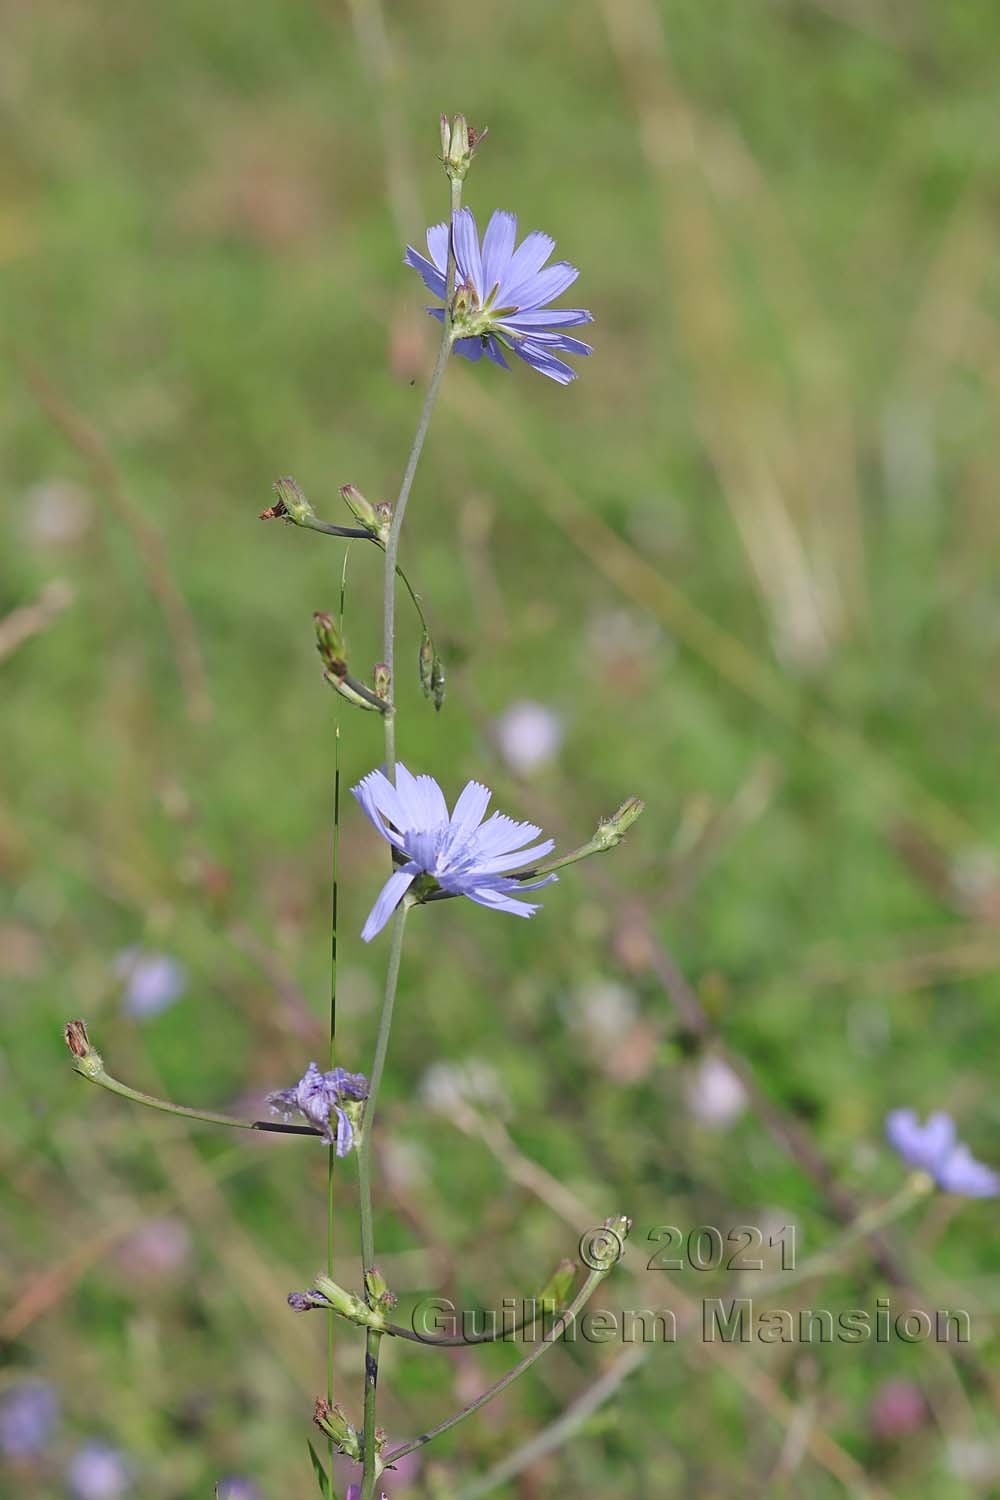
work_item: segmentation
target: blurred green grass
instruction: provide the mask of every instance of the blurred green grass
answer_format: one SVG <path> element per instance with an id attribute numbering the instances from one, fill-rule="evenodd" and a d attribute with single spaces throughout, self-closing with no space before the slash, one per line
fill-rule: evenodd
<path id="1" fill-rule="evenodd" d="M 221 1107 L 293 1079 L 314 1049 L 289 991 L 301 992 L 320 1038 L 325 1005 L 333 704 L 318 678 L 308 614 L 337 600 L 339 544 L 255 520 L 276 474 L 291 471 L 329 517 L 341 482 L 391 495 L 418 411 L 432 337 L 401 243 L 444 214 L 435 115 L 457 107 L 491 128 L 467 193 L 480 218 L 499 205 L 554 233 L 595 316 L 595 352 L 570 390 L 550 389 L 524 371 L 454 370 L 424 457 L 403 546 L 451 662 L 451 698 L 439 719 L 402 683 L 400 750 L 454 791 L 472 774 L 571 844 L 630 791 L 647 798 L 648 813 L 614 860 L 568 873 L 530 925 L 449 907 L 414 920 L 385 1097 L 395 1188 L 384 1195 L 378 1240 L 423 1290 L 446 1284 L 476 1302 L 530 1288 L 572 1244 L 570 1229 L 422 1102 L 420 1079 L 436 1059 L 488 1058 L 498 1072 L 519 1149 L 575 1191 L 648 1225 L 796 1221 L 810 1250 L 836 1232 L 826 1204 L 750 1115 L 721 1133 L 697 1125 L 685 1103 L 692 1062 L 642 946 L 649 931 L 667 945 L 769 1095 L 808 1126 L 846 1184 L 864 1197 L 892 1189 L 898 1172 L 877 1145 L 887 1106 L 951 1107 L 980 1155 L 1000 1157 L 1000 1117 L 989 1067 L 998 1041 L 997 534 L 993 489 L 999 367 L 995 7 L 796 0 L 703 6 L 684 0 L 386 8 L 384 41 L 370 1 L 167 7 L 154 13 L 45 0 L 5 6 L 0 102 L 11 146 L 0 169 L 4 554 L 0 618 L 65 578 L 75 603 L 1 663 L 5 713 L 1 842 L 3 1003 L 5 1377 L 37 1372 L 58 1383 L 66 1412 L 61 1444 L 98 1432 L 134 1454 L 149 1499 L 207 1494 L 221 1472 L 254 1473 L 268 1496 L 309 1493 L 303 1446 L 312 1395 L 322 1388 L 322 1331 L 281 1305 L 322 1260 L 322 1163 L 291 1142 L 239 1145 L 136 1116 L 71 1077 L 58 1032 L 69 1014 L 85 1014 L 113 1069 L 185 1101 Z M 680 1349 L 655 1352 L 621 1397 L 517 1494 L 764 1494 L 784 1436 L 722 1371 L 689 1364 Z M 996 1444 L 987 1393 L 974 1386 L 902 1446 L 874 1441 L 869 1412 L 883 1382 L 899 1373 L 938 1389 L 926 1348 L 746 1350 L 891 1492 L 943 1497 L 991 1492 L 955 1459 L 961 1443 Z M 39 384 L 101 436 L 135 516 L 153 525 L 195 628 L 212 716 L 193 719 L 149 568 L 99 479 L 38 399 Z M 578 1345 L 441 1449 L 449 1472 L 483 1468 L 559 1411 L 606 1364 L 610 1352 Z M 989 1364 L 990 1205 L 932 1208 L 913 1246 L 935 1297 L 975 1303 L 978 1355 Z M 505 1355 L 443 1362 L 390 1350 L 385 1423 L 401 1439 L 437 1418 Z M 548 702 L 568 725 L 558 765 L 522 786 L 499 764 L 488 726 L 516 698 Z M 119 1016 L 113 956 L 134 943 L 176 954 L 191 975 L 187 998 L 145 1026 Z M 190 1271 L 136 1290 L 115 1257 L 123 1226 L 153 1210 L 179 1215 L 194 1236 Z M 365 1066 L 384 954 L 347 938 L 341 1015 L 344 1062 Z M 630 1077 L 574 1017 L 591 986 L 626 984 L 643 1025 Z M 357 933 L 381 875 L 380 856 L 351 806 L 345 824 L 345 932 Z M 354 549 L 348 587 L 349 638 L 357 662 L 379 654 L 379 560 Z M 360 714 L 345 721 L 345 775 L 352 782 L 380 759 L 379 729 Z M 59 1494 L 60 1449 L 41 1471 L 2 1477 L 15 1494 Z M 829 1296 L 867 1305 L 884 1285 L 863 1260 Z M 842 1486 L 808 1458 L 784 1492 L 836 1495 Z M 343 1338 L 343 1377 L 353 1391 L 361 1354 Z M 402 662 L 418 643 L 404 610 Z"/>

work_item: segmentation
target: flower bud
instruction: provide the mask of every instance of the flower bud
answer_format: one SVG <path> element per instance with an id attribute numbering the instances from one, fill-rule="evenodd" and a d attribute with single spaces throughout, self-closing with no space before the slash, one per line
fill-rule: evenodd
<path id="1" fill-rule="evenodd" d="M 332 1440 L 337 1450 L 357 1462 L 361 1462 L 361 1443 L 358 1432 L 348 1420 L 343 1410 L 339 1405 L 333 1406 L 323 1398 L 318 1398 L 315 1405 L 314 1422 L 323 1433 Z"/>
<path id="2" fill-rule="evenodd" d="M 64 1038 L 69 1049 L 76 1058 L 86 1058 L 92 1050 L 85 1022 L 79 1019 L 67 1023 L 64 1028 Z"/>
<path id="3" fill-rule="evenodd" d="M 615 1237 L 623 1244 L 628 1237 L 633 1227 L 632 1219 L 624 1215 L 618 1215 L 607 1218 L 604 1222 L 604 1227 L 610 1230 Z"/>
<path id="4" fill-rule="evenodd" d="M 479 132 L 469 126 L 464 116 L 458 113 L 451 121 L 444 114 L 440 118 L 442 150 L 442 161 L 447 175 L 453 181 L 462 181 L 465 177 L 477 148 L 487 133 L 486 128 Z"/>
<path id="5" fill-rule="evenodd" d="M 375 520 L 376 534 L 384 546 L 388 539 L 393 519 L 393 506 L 388 502 L 384 501 L 376 504 L 374 508 L 376 521 Z"/>
<path id="6" fill-rule="evenodd" d="M 431 678 L 431 695 L 433 699 L 435 709 L 439 712 L 444 703 L 446 694 L 446 676 L 443 662 L 440 657 L 435 654 L 432 665 Z"/>
<path id="7" fill-rule="evenodd" d="M 347 1319 L 362 1326 L 377 1328 L 382 1328 L 384 1324 L 381 1307 L 377 1305 L 369 1307 L 364 1301 L 340 1286 L 325 1275 L 320 1275 L 316 1278 L 314 1291 L 326 1299 L 331 1309 Z"/>
<path id="8" fill-rule="evenodd" d="M 384 702 L 389 702 L 390 674 L 387 664 L 383 663 L 377 663 L 374 668 L 373 677 L 375 695 Z"/>
<path id="9" fill-rule="evenodd" d="M 374 1307 L 387 1310 L 393 1308 L 396 1304 L 398 1299 L 390 1289 L 382 1274 L 377 1267 L 371 1267 L 365 1273 L 365 1282 L 370 1304 Z"/>
<path id="10" fill-rule="evenodd" d="M 425 632 L 421 642 L 418 661 L 419 667 L 419 679 L 424 696 L 430 698 L 432 689 L 432 672 L 435 654 L 433 644 L 429 635 Z"/>
<path id="11" fill-rule="evenodd" d="M 276 503 L 261 515 L 265 519 L 284 517 L 297 524 L 302 524 L 316 518 L 312 507 L 293 478 L 286 476 L 275 481 L 273 487 L 277 497 Z"/>
<path id="12" fill-rule="evenodd" d="M 331 615 L 324 612 L 315 612 L 313 616 L 317 641 L 317 648 L 327 673 L 337 679 L 342 679 L 347 673 L 346 648 L 341 631 Z"/>
<path id="13" fill-rule="evenodd" d="M 83 1076 L 92 1080 L 103 1074 L 104 1068 L 102 1055 L 91 1045 L 85 1023 L 81 1020 L 73 1020 L 64 1027 L 64 1038 L 73 1056 L 73 1066 Z"/>
<path id="14" fill-rule="evenodd" d="M 644 811 L 645 804 L 638 797 L 630 797 L 610 818 L 602 819 L 595 835 L 595 843 L 600 850 L 612 849 L 621 842 L 626 832 Z"/>
<path id="15" fill-rule="evenodd" d="M 576 1265 L 572 1260 L 564 1259 L 559 1264 L 539 1295 L 538 1301 L 543 1311 L 554 1312 L 567 1305 L 570 1299 L 570 1293 L 576 1272 Z"/>
<path id="16" fill-rule="evenodd" d="M 352 483 L 340 487 L 340 493 L 346 504 L 357 521 L 362 525 L 374 531 L 378 529 L 378 520 L 375 507 Z"/>

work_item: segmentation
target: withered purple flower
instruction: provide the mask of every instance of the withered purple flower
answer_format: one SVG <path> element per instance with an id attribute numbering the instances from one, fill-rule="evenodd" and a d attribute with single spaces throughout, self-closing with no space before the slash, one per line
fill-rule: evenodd
<path id="1" fill-rule="evenodd" d="M 324 1073 L 311 1061 L 302 1078 L 291 1088 L 270 1092 L 265 1099 L 273 1111 L 287 1121 L 296 1111 L 318 1129 L 326 1143 L 336 1146 L 337 1155 L 343 1157 L 351 1150 L 354 1139 L 353 1126 L 343 1103 L 364 1100 L 368 1093 L 368 1081 L 364 1075 L 350 1073 L 338 1067 Z M 334 1117 L 336 1121 L 336 1134 L 331 1126 Z"/>

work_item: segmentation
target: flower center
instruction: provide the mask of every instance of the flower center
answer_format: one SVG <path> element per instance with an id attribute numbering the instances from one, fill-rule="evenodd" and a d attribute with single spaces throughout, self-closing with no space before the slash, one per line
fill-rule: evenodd
<path id="1" fill-rule="evenodd" d="M 497 308 L 496 301 L 499 291 L 499 284 L 495 283 L 484 301 L 480 301 L 479 293 L 469 280 L 456 287 L 451 306 L 451 321 L 454 338 L 464 338 L 485 337 L 497 330 L 503 318 L 515 315 L 518 309 L 514 306 Z M 507 343 L 513 335 L 507 334 Z"/>

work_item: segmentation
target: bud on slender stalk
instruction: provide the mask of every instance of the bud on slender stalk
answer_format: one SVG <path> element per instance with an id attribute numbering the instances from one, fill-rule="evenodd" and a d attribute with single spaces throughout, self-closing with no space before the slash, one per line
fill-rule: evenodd
<path id="1" fill-rule="evenodd" d="M 75 1058 L 86 1058 L 92 1050 L 85 1022 L 81 1018 L 67 1023 L 64 1028 L 64 1038 L 69 1049 Z"/>
<path id="2" fill-rule="evenodd" d="M 375 512 L 375 529 L 379 540 L 385 545 L 388 539 L 392 524 L 393 514 L 393 506 L 388 502 L 384 501 L 376 504 L 374 508 Z"/>
<path id="3" fill-rule="evenodd" d="M 262 519 L 285 518 L 299 525 L 315 519 L 315 512 L 293 477 L 285 476 L 275 481 L 273 486 L 277 499 L 274 505 L 262 514 Z"/>
<path id="4" fill-rule="evenodd" d="M 331 615 L 325 612 L 315 612 L 313 617 L 316 633 L 318 651 L 328 674 L 339 680 L 346 676 L 347 672 L 346 648 L 341 631 Z"/>
<path id="5" fill-rule="evenodd" d="M 361 1299 L 340 1286 L 324 1274 L 316 1277 L 314 1290 L 325 1298 L 332 1310 L 349 1320 L 363 1326 L 379 1328 L 383 1327 L 384 1323 L 380 1308 L 374 1305 L 370 1307 Z"/>
<path id="6" fill-rule="evenodd" d="M 73 1056 L 73 1065 L 78 1073 L 87 1078 L 93 1080 L 103 1075 L 104 1067 L 102 1056 L 91 1044 L 85 1023 L 80 1019 L 71 1021 L 65 1025 L 63 1034 L 67 1045 Z"/>
<path id="7" fill-rule="evenodd" d="M 645 804 L 638 797 L 630 797 L 611 817 L 601 820 L 595 838 L 595 843 L 601 851 L 613 848 L 621 842 L 626 832 L 644 811 Z"/>
<path id="8" fill-rule="evenodd" d="M 564 1259 L 559 1264 L 539 1295 L 538 1301 L 544 1311 L 553 1312 L 567 1305 L 570 1299 L 570 1293 L 576 1272 L 576 1265 L 572 1260 Z"/>
<path id="9" fill-rule="evenodd" d="M 339 1405 L 333 1406 L 324 1398 L 318 1398 L 315 1404 L 314 1421 L 317 1427 L 332 1440 L 338 1452 L 344 1454 L 357 1462 L 361 1462 L 362 1450 L 358 1432 L 348 1420 L 343 1410 Z"/>
<path id="10" fill-rule="evenodd" d="M 458 113 L 450 122 L 446 115 L 442 115 L 440 120 L 442 151 L 442 161 L 447 175 L 453 181 L 463 181 L 477 149 L 487 133 L 485 126 L 480 132 L 469 126 L 464 116 Z"/>
<path id="11" fill-rule="evenodd" d="M 377 663 L 374 668 L 373 676 L 374 684 L 374 692 L 379 699 L 385 702 L 389 702 L 390 678 L 390 672 L 386 663 Z"/>
<path id="12" fill-rule="evenodd" d="M 359 523 L 373 531 L 378 531 L 378 519 L 375 506 L 352 484 L 346 484 L 340 488 L 340 493 L 349 509 Z"/>
<path id="13" fill-rule="evenodd" d="M 440 711 L 444 703 L 446 694 L 446 678 L 444 665 L 440 657 L 435 654 L 432 666 L 431 679 L 431 693 L 436 711 Z"/>
<path id="14" fill-rule="evenodd" d="M 365 1282 L 371 1306 L 382 1309 L 392 1309 L 396 1304 L 398 1299 L 390 1289 L 382 1274 L 377 1267 L 370 1267 L 365 1274 Z"/>
<path id="15" fill-rule="evenodd" d="M 430 698 L 432 690 L 432 674 L 435 655 L 433 644 L 429 635 L 425 632 L 421 642 L 419 654 L 419 680 L 425 697 Z"/>

